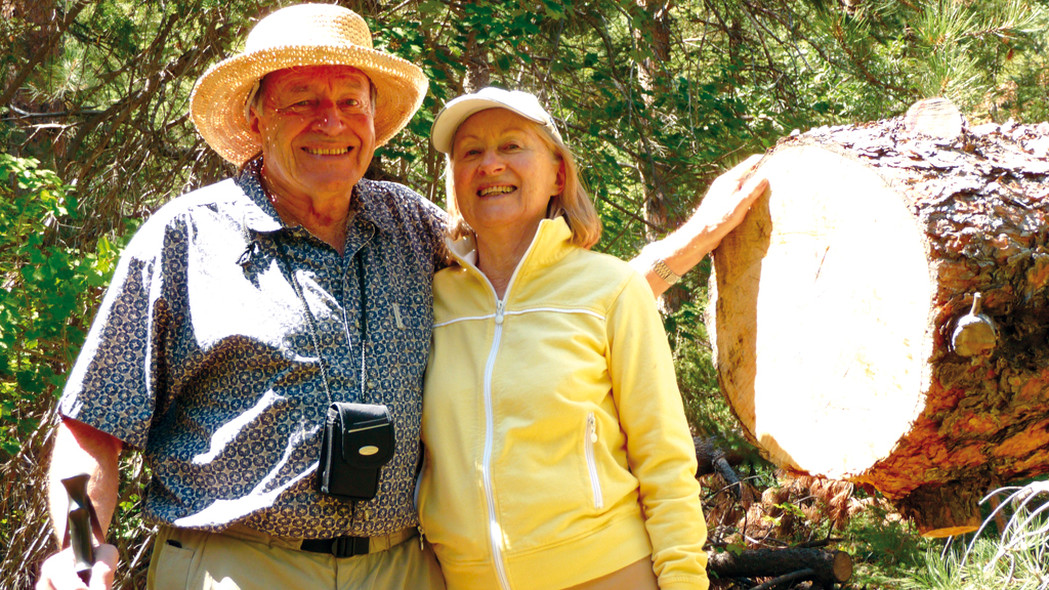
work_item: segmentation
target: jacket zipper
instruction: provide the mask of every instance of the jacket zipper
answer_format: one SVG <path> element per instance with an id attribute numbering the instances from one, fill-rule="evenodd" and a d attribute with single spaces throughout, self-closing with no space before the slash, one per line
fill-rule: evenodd
<path id="1" fill-rule="evenodd" d="M 501 548 L 501 528 L 498 522 L 494 505 L 494 497 L 491 476 L 491 464 L 494 442 L 494 419 L 491 383 L 494 365 L 502 334 L 505 304 L 503 300 L 497 299 L 496 305 L 495 326 L 492 347 L 486 363 L 484 385 L 485 415 L 485 444 L 482 465 L 482 475 L 489 520 L 489 536 L 493 558 L 500 587 L 506 590 L 510 590 L 510 586 L 505 569 Z"/>
<path id="2" fill-rule="evenodd" d="M 498 521 L 494 504 L 494 497 L 491 476 L 491 464 L 494 442 L 494 416 L 491 384 L 495 361 L 502 334 L 506 299 L 511 291 L 523 262 L 528 259 L 536 244 L 538 232 L 515 268 L 505 289 L 503 298 L 499 297 L 490 281 L 476 266 L 457 256 L 461 264 L 472 269 L 490 289 L 496 301 L 495 326 L 491 349 L 486 363 L 483 390 L 485 409 L 485 445 L 481 469 L 486 504 L 488 512 L 489 539 L 499 587 L 505 590 L 511 590 L 503 557 L 501 538 L 502 529 Z"/>
<path id="3" fill-rule="evenodd" d="M 596 419 L 594 413 L 590 412 L 587 417 L 586 432 L 584 444 L 586 461 L 590 477 L 593 499 L 593 504 L 595 509 L 603 509 L 603 496 L 596 466 L 594 448 L 598 440 L 596 429 Z"/>

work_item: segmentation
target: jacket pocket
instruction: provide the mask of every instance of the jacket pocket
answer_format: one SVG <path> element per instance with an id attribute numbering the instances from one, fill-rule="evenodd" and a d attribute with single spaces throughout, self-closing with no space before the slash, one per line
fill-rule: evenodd
<path id="1" fill-rule="evenodd" d="M 592 494 L 592 503 L 594 508 L 598 510 L 603 509 L 603 497 L 600 480 L 598 475 L 595 454 L 595 448 L 598 441 L 596 418 L 593 412 L 590 412 L 587 417 L 585 430 L 584 445 L 584 451 Z"/>

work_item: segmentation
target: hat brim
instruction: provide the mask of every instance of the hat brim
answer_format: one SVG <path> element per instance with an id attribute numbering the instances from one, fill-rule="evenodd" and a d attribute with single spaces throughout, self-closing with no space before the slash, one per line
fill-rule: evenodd
<path id="1" fill-rule="evenodd" d="M 504 108 L 538 124 L 543 125 L 547 123 L 544 119 L 526 111 L 514 104 L 489 97 L 479 97 L 467 95 L 453 100 L 436 116 L 431 128 L 431 141 L 435 148 L 442 153 L 450 155 L 455 134 L 464 121 L 474 114 L 493 108 Z"/>
<path id="2" fill-rule="evenodd" d="M 199 79 L 190 97 L 190 115 L 198 131 L 208 144 L 225 159 L 239 166 L 257 154 L 262 147 L 250 131 L 245 115 L 245 104 L 256 81 L 271 72 L 300 66 L 343 65 L 355 67 L 365 73 L 375 87 L 377 97 L 374 117 L 376 146 L 383 145 L 405 126 L 421 105 L 429 83 L 420 68 L 405 60 L 376 50 L 358 46 L 339 47 L 299 45 L 253 51 L 233 56 L 209 68 Z"/>

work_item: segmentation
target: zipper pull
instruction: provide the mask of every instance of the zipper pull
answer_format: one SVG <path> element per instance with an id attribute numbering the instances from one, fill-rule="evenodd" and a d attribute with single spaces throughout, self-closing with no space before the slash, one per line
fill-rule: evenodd
<path id="1" fill-rule="evenodd" d="M 504 302 L 498 299 L 495 318 L 495 323 L 500 326 L 503 322 L 504 312 Z"/>
<path id="2" fill-rule="evenodd" d="M 417 527 L 419 534 L 419 538 L 420 550 L 423 551 L 425 550 L 425 535 L 424 530 L 421 524 Z"/>
<path id="3" fill-rule="evenodd" d="M 590 413 L 588 416 L 587 423 L 588 435 L 590 442 L 596 444 L 598 441 L 596 430 L 596 419 L 593 413 Z"/>

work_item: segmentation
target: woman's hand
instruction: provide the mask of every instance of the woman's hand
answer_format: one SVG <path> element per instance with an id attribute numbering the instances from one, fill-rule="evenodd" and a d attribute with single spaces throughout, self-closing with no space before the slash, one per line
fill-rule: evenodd
<path id="1" fill-rule="evenodd" d="M 762 159 L 763 155 L 753 155 L 720 176 L 712 183 L 699 206 L 689 219 L 673 232 L 662 239 L 647 246 L 631 263 L 647 280 L 655 296 L 660 296 L 670 285 L 653 270 L 658 261 L 662 261 L 671 272 L 679 276 L 687 272 L 712 251 L 729 232 L 741 223 L 753 202 L 767 190 L 769 183 L 763 176 L 753 174 Z"/>
<path id="2" fill-rule="evenodd" d="M 753 155 L 720 176 L 712 183 L 699 206 L 688 221 L 675 233 L 686 230 L 693 226 L 692 230 L 698 234 L 691 239 L 696 240 L 701 233 L 706 233 L 705 241 L 710 240 L 709 246 L 705 243 L 705 250 L 699 259 L 717 247 L 723 237 L 742 222 L 752 203 L 768 189 L 768 180 L 761 176 L 752 176 L 762 159 L 763 155 Z M 689 269 L 681 269 L 683 273 Z"/>

